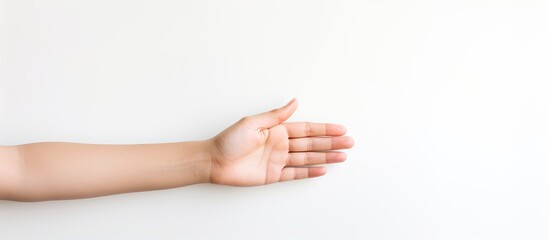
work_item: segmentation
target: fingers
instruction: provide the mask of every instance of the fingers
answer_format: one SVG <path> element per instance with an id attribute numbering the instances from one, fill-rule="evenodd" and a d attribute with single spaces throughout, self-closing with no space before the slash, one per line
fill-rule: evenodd
<path id="1" fill-rule="evenodd" d="M 317 136 L 341 136 L 345 134 L 346 130 L 344 126 L 336 124 L 329 124 L 305 122 L 300 122 L 298 123 L 288 123 L 284 124 L 288 132 L 289 137 L 292 138 L 308 137 Z"/>
<path id="2" fill-rule="evenodd" d="M 279 181 L 285 181 L 301 179 L 317 177 L 321 176 L 325 174 L 326 174 L 326 168 L 324 167 L 306 167 L 302 168 L 290 167 L 286 167 L 282 169 L 281 175 Z"/>
<path id="3" fill-rule="evenodd" d="M 287 160 L 286 166 L 296 166 L 313 165 L 331 163 L 337 163 L 342 162 L 346 160 L 346 154 L 343 152 L 298 152 L 294 153 L 290 153 Z"/>
<path id="4" fill-rule="evenodd" d="M 338 137 L 313 137 L 305 138 L 289 139 L 289 152 L 300 152 L 323 151 L 330 150 L 345 149 L 350 148 L 354 145 L 354 141 L 351 137 L 345 136 Z"/>
<path id="5" fill-rule="evenodd" d="M 285 168 L 282 169 L 281 175 L 279 181 L 285 181 L 323 176 L 326 172 L 326 168 L 321 166 L 307 167 L 298 167 L 301 166 L 331 163 L 342 162 L 346 160 L 346 154 L 342 152 L 318 152 L 325 151 L 350 148 L 354 145 L 354 141 L 351 137 L 343 136 L 346 132 L 345 127 L 335 124 L 326 124 L 318 123 L 302 122 L 300 123 L 287 123 L 283 125 L 287 130 L 289 138 L 289 153 Z"/>
<path id="6" fill-rule="evenodd" d="M 280 124 L 285 121 L 294 113 L 297 108 L 297 100 L 294 98 L 284 106 L 276 109 L 249 117 L 253 126 L 257 128 L 270 128 Z"/>

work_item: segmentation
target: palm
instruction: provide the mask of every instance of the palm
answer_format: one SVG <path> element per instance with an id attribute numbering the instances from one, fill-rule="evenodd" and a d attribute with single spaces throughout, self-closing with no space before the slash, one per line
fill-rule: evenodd
<path id="1" fill-rule="evenodd" d="M 216 147 L 212 153 L 212 158 L 214 162 L 214 166 L 212 169 L 215 178 L 211 180 L 216 183 L 231 185 L 260 185 L 275 182 L 279 179 L 281 171 L 285 165 L 288 154 L 288 135 L 284 127 L 280 125 L 274 128 L 256 131 L 248 129 L 245 121 L 241 121 L 216 137 L 214 146 Z"/>
<path id="2" fill-rule="evenodd" d="M 316 138 L 312 136 L 339 136 L 345 134 L 344 127 L 332 124 L 296 123 L 281 123 L 292 114 L 296 106 L 289 104 L 283 108 L 259 115 L 244 118 L 212 139 L 212 163 L 211 182 L 221 184 L 239 186 L 250 186 L 267 184 L 280 181 L 319 176 L 325 174 L 325 167 L 303 167 L 312 164 L 319 164 L 344 161 L 345 156 L 342 152 L 318 152 L 328 150 L 352 147 L 352 140 L 348 137 L 328 137 Z"/>

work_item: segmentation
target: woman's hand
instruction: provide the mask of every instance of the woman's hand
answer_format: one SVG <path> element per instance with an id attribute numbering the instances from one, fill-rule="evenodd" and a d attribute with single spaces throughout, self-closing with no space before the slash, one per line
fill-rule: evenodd
<path id="1" fill-rule="evenodd" d="M 340 125 L 330 124 L 302 123 L 284 123 L 297 108 L 297 102 L 293 100 L 284 107 L 261 114 L 244 118 L 212 139 L 203 141 L 166 143 L 156 144 L 112 145 L 51 142 L 26 144 L 0 148 L 0 199 L 19 201 L 36 201 L 93 197 L 129 192 L 153 190 L 171 188 L 209 182 L 220 184 L 239 186 L 252 186 L 290 180 L 321 176 L 326 173 L 326 168 L 312 165 L 345 161 L 345 153 L 330 150 L 349 148 L 354 144 L 352 138 L 343 136 L 346 129 Z"/>
<path id="2" fill-rule="evenodd" d="M 238 186 L 253 186 L 291 180 L 323 176 L 326 172 L 326 167 L 312 165 L 341 162 L 346 159 L 345 153 L 333 150 L 351 148 L 354 143 L 352 138 L 344 135 L 347 131 L 343 126 L 334 124 L 326 124 L 302 122 L 298 123 L 283 123 L 297 110 L 297 102 L 295 98 L 284 107 L 253 116 L 245 117 L 210 140 L 210 148 L 211 166 L 210 179 L 211 183 Z"/>

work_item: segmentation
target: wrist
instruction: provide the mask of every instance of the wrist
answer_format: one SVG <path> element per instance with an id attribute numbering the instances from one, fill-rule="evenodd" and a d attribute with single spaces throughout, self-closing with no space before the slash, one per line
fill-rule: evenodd
<path id="1" fill-rule="evenodd" d="M 176 184 L 177 187 L 202 183 L 209 183 L 210 181 L 211 158 L 210 149 L 210 144 L 208 140 L 202 141 L 180 142 L 178 143 L 178 149 L 177 163 L 171 167 L 175 171 L 169 171 L 174 173 Z M 166 172 L 162 173 L 166 175 Z"/>
<path id="2" fill-rule="evenodd" d="M 199 183 L 211 183 L 211 174 L 212 162 L 211 147 L 212 141 L 208 139 L 209 140 L 206 140 L 200 141 L 200 145 L 199 149 L 200 153 L 200 163 L 198 167 L 197 168 L 197 174 L 199 177 Z"/>

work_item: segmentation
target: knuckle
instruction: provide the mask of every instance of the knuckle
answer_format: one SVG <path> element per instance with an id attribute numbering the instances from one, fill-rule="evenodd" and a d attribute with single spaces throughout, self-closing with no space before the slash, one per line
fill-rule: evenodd
<path id="1" fill-rule="evenodd" d="M 305 127 L 304 131 L 306 136 L 312 136 L 312 123 L 310 122 L 306 122 L 305 125 Z"/>
<path id="2" fill-rule="evenodd" d="M 250 116 L 246 116 L 242 117 L 239 121 L 239 122 L 246 123 L 250 122 L 252 117 Z"/>
<path id="3" fill-rule="evenodd" d="M 307 139 L 306 148 L 307 151 L 312 151 L 314 148 L 314 143 L 312 139 Z"/>

